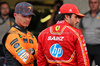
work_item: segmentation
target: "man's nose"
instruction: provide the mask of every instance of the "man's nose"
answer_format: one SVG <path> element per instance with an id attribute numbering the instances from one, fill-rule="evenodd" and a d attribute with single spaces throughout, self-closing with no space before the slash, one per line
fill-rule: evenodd
<path id="1" fill-rule="evenodd" d="M 27 18 L 25 19 L 29 21 L 31 19 L 29 17 L 25 17 Z"/>
<path id="2" fill-rule="evenodd" d="M 80 22 L 78 17 L 77 19 L 77 23 L 79 23 Z"/>

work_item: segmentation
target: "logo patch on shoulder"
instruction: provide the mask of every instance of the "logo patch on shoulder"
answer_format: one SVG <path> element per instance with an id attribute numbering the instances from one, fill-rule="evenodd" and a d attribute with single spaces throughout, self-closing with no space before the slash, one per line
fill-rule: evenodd
<path id="1" fill-rule="evenodd" d="M 55 29 L 57 32 L 60 28 L 60 26 L 56 26 Z"/>
<path id="2" fill-rule="evenodd" d="M 16 42 L 19 40 L 17 38 L 15 39 L 10 43 L 11 45 L 11 46 Z"/>
<path id="3" fill-rule="evenodd" d="M 17 44 L 14 44 L 14 48 L 18 48 L 20 44 L 19 43 L 15 43 Z"/>
<path id="4" fill-rule="evenodd" d="M 24 43 L 28 43 L 28 40 L 25 38 L 23 38 Z"/>
<path id="5" fill-rule="evenodd" d="M 58 44 L 53 44 L 50 48 L 50 54 L 54 57 L 58 58 L 62 56 L 63 55 L 63 51 L 62 47 Z"/>

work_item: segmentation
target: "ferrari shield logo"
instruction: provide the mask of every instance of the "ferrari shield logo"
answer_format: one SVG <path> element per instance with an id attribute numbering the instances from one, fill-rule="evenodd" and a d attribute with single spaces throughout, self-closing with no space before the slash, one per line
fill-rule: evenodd
<path id="1" fill-rule="evenodd" d="M 55 29 L 57 32 L 60 28 L 60 26 L 56 26 Z"/>

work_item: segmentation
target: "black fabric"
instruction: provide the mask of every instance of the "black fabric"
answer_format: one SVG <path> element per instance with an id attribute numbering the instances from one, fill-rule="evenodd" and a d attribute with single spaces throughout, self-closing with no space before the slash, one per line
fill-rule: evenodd
<path id="1" fill-rule="evenodd" d="M 92 63 L 94 59 L 95 61 L 95 65 L 96 65 L 100 66 L 100 45 L 93 45 L 87 44 L 87 48 L 89 57 L 90 62 L 90 66 L 92 66 Z"/>
<path id="2" fill-rule="evenodd" d="M 12 27 L 14 27 L 24 33 L 27 33 L 27 29 L 23 27 L 21 27 L 15 23 L 14 24 Z"/>
<path id="3" fill-rule="evenodd" d="M 33 49 L 32 48 L 33 53 L 31 54 L 34 55 L 35 54 L 35 50 Z"/>
<path id="4" fill-rule="evenodd" d="M 4 57 L 5 56 L 3 52 L 3 46 L 4 45 L 0 44 L 0 57 Z"/>
<path id="5" fill-rule="evenodd" d="M 4 45 L 3 48 L 3 49 L 6 59 L 7 66 L 22 66 L 11 54 L 5 47 Z"/>
<path id="6" fill-rule="evenodd" d="M 4 57 L 0 57 L 0 66 L 3 66 L 5 58 Z"/>
<path id="7" fill-rule="evenodd" d="M 6 48 L 5 45 L 6 39 L 9 34 L 10 33 L 6 33 L 5 36 L 4 36 L 2 41 L 3 45 L 3 51 L 5 55 L 6 59 L 7 66 L 22 66 L 11 54 Z"/>
<path id="8" fill-rule="evenodd" d="M 2 41 L 3 46 L 5 46 L 5 42 L 7 37 L 9 34 L 10 33 L 6 33 L 3 38 Z"/>

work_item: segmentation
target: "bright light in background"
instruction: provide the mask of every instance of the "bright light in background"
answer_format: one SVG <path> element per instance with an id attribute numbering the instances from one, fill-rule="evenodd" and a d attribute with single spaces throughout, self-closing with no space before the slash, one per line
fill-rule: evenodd
<path id="1" fill-rule="evenodd" d="M 40 19 L 41 23 L 43 23 L 47 21 L 51 18 L 51 15 L 47 15 L 46 17 L 41 19 L 41 21 Z"/>

